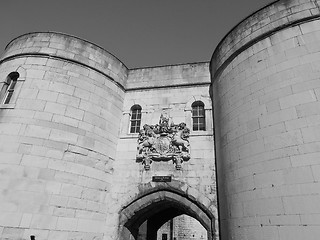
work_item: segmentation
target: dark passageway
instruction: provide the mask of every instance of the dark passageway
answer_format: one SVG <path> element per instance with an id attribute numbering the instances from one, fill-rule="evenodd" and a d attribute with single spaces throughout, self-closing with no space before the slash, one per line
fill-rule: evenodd
<path id="1" fill-rule="evenodd" d="M 186 197 L 176 193 L 161 190 L 141 197 L 134 201 L 121 211 L 120 225 L 123 227 L 122 232 L 122 240 L 128 240 L 132 239 L 139 240 L 157 240 L 157 232 L 160 227 L 169 220 L 181 215 L 184 214 L 188 215 L 199 221 L 201 224 L 207 231 L 208 240 L 214 239 L 214 218 L 210 215 L 208 211 L 199 204 Z M 170 235 L 168 239 L 170 240 Z"/>

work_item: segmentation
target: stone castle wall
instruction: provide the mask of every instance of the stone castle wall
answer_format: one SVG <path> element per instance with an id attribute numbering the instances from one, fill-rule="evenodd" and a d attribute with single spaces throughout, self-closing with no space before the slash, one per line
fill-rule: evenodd
<path id="1" fill-rule="evenodd" d="M 10 72 L 18 72 L 20 76 L 11 103 L 7 105 L 1 105 L 0 114 L 0 143 L 1 192 L 0 239 L 30 239 L 30 235 L 35 235 L 37 240 L 46 239 L 102 239 L 106 234 L 106 202 L 109 197 L 114 169 L 113 164 L 115 160 L 119 125 L 122 114 L 122 104 L 124 96 L 123 84 L 127 70 L 117 59 L 89 43 L 79 39 L 59 34 L 47 33 L 34 33 L 16 39 L 7 46 L 0 68 L 1 86 Z"/>
<path id="2" fill-rule="evenodd" d="M 173 221 L 173 240 L 203 240 L 207 239 L 207 232 L 206 230 L 198 221 L 191 217 L 186 215 L 181 215 L 179 216 L 174 218 Z M 169 237 L 166 239 L 170 240 L 170 222 L 168 222 L 162 226 L 158 231 L 158 235 L 157 240 L 162 240 L 163 233 L 164 234 L 165 234 Z"/>
<path id="3" fill-rule="evenodd" d="M 202 203 L 213 212 L 217 219 L 216 204 L 216 195 L 215 180 L 215 167 L 213 145 L 212 110 L 209 93 L 209 79 L 208 62 L 203 64 L 170 66 L 131 70 L 128 80 L 128 86 L 132 86 L 132 81 L 139 81 L 139 77 L 145 79 L 156 79 L 140 86 L 140 82 L 136 84 L 141 88 L 137 89 L 128 90 L 125 97 L 119 142 L 117 152 L 117 161 L 115 164 L 115 172 L 119 175 L 114 177 L 115 186 L 113 203 L 112 206 L 122 206 L 144 194 L 149 192 L 153 189 L 161 188 L 170 191 L 179 191 L 184 192 L 191 197 Z M 158 124 L 161 113 L 169 116 L 170 120 L 176 124 L 184 121 L 191 130 L 190 136 L 191 158 L 189 161 L 182 164 L 182 170 L 178 171 L 172 161 L 164 162 L 152 162 L 150 171 L 146 171 L 141 163 L 136 163 L 137 139 L 138 134 L 129 134 L 130 108 L 135 104 L 139 104 L 142 108 L 142 120 L 141 127 L 145 124 Z M 206 119 L 206 131 L 192 131 L 191 104 L 198 100 L 202 101 L 205 105 Z M 152 182 L 152 176 L 172 176 L 172 182 L 165 184 Z M 175 87 L 169 86 L 170 79 L 174 79 L 171 84 Z M 197 85 L 201 79 L 201 84 Z"/>
<path id="4" fill-rule="evenodd" d="M 8 44 L 0 64 L 1 90 L 9 74 L 16 71 L 19 76 L 10 104 L 0 104 L 0 140 L 1 194 L 0 239 L 29 239 L 32 234 L 37 240 L 96 239 L 121 239 L 123 209 L 130 204 L 146 194 L 161 189 L 154 198 L 148 197 L 147 205 L 165 198 L 189 208 L 190 214 L 197 215 L 202 224 L 206 223 L 212 240 L 212 229 L 217 228 L 216 196 L 213 146 L 212 109 L 209 94 L 209 63 L 192 64 L 129 70 L 115 57 L 92 43 L 67 35 L 50 33 L 31 33 L 18 37 Z M 161 113 L 166 113 L 174 123 L 186 122 L 188 128 L 192 128 L 191 104 L 199 100 L 205 104 L 206 120 L 206 131 L 195 132 L 191 131 L 190 141 L 192 149 L 190 160 L 182 164 L 182 170 L 177 170 L 172 161 L 166 162 L 152 163 L 150 171 L 146 171 L 141 163 L 136 162 L 137 134 L 129 134 L 130 108 L 135 104 L 140 104 L 142 108 L 142 125 L 158 123 Z M 151 177 L 160 175 L 171 176 L 173 181 L 167 184 L 151 182 Z M 199 215 L 205 208 L 208 215 Z"/>
<path id="5" fill-rule="evenodd" d="M 320 231 L 319 224 L 320 211 L 318 206 L 319 196 L 319 124 L 319 86 L 319 49 L 320 24 L 319 19 L 319 2 L 306 0 L 300 1 L 278 1 L 257 12 L 242 22 L 229 33 L 220 44 L 214 53 L 211 64 L 216 137 L 217 165 L 219 197 L 220 204 L 221 240 L 231 239 L 258 239 L 318 239 Z"/>
<path id="6" fill-rule="evenodd" d="M 317 239 L 319 235 L 319 148 L 320 133 L 319 122 L 320 76 L 319 67 L 320 11 L 319 2 L 314 0 L 281 0 L 269 5 L 250 16 L 230 31 L 217 47 L 210 63 L 212 86 L 210 87 L 209 63 L 201 63 L 154 67 L 128 70 L 115 56 L 93 44 L 75 37 L 57 33 L 31 33 L 18 37 L 8 44 L 0 63 L 0 92 L 11 72 L 20 74 L 9 105 L 0 103 L 0 239 L 28 239 L 34 234 L 37 240 L 105 239 L 130 239 L 154 234 L 164 222 L 183 213 L 195 218 L 207 229 L 208 240 L 218 239 L 216 176 L 218 180 L 220 229 L 222 240 L 282 239 Z M 149 171 L 136 159 L 138 133 L 129 134 L 129 125 L 132 105 L 139 104 L 142 109 L 142 124 L 157 124 L 162 113 L 175 123 L 185 122 L 188 128 L 192 128 L 191 104 L 196 101 L 203 101 L 206 114 L 206 131 L 190 131 L 191 159 L 182 163 L 182 169 L 178 171 L 172 161 L 152 162 Z M 171 176 L 172 181 L 158 183 L 151 180 L 153 176 Z M 210 94 L 213 102 L 213 115 Z M 214 153 L 217 160 L 216 170 Z"/>

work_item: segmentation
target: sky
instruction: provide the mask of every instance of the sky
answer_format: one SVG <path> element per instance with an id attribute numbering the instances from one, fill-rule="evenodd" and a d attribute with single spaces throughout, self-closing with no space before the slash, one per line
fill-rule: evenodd
<path id="1" fill-rule="evenodd" d="M 41 32 L 52 31 L 65 33 L 85 39 L 100 46 L 116 56 L 130 69 L 135 68 L 166 65 L 209 61 L 215 48 L 225 35 L 237 24 L 252 13 L 275 0 L 0 0 L 0 50 L 2 54 L 7 43 L 17 36 L 30 32 Z"/>

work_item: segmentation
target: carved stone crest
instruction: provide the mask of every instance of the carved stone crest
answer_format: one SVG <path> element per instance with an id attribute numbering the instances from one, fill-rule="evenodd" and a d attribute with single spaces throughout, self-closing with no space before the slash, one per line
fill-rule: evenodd
<path id="1" fill-rule="evenodd" d="M 161 114 L 159 124 L 151 125 L 145 124 L 139 133 L 138 139 L 137 154 L 136 158 L 137 162 L 143 162 L 145 170 L 149 170 L 152 161 L 168 161 L 172 160 L 175 165 L 177 170 L 181 170 L 181 165 L 183 161 L 188 161 L 190 158 L 190 149 L 189 138 L 190 132 L 189 128 L 187 128 L 185 123 L 175 124 L 173 122 L 169 125 L 169 119 Z"/>

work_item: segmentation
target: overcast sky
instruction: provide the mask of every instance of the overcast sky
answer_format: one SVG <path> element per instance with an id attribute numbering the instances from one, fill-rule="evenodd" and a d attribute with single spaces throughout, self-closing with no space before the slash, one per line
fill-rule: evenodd
<path id="1" fill-rule="evenodd" d="M 260 8 L 274 1 L 272 0 L 0 0 L 0 49 L 2 53 L 5 46 L 11 39 L 25 33 L 36 31 L 57 31 L 77 36 L 97 44 L 115 55 L 129 68 L 209 61 L 214 50 L 217 45 L 227 32 L 243 19 Z"/>

